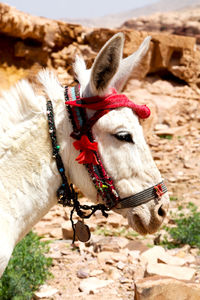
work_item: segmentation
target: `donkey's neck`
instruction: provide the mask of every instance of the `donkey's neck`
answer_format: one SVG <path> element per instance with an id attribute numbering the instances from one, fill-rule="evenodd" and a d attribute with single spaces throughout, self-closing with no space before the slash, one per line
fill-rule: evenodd
<path id="1" fill-rule="evenodd" d="M 57 170 L 56 164 L 52 156 L 52 148 L 46 115 L 46 98 L 35 96 L 34 111 L 25 113 L 17 121 L 17 115 L 15 122 L 1 134 L 2 140 L 0 144 L 3 145 L 0 151 L 0 179 L 1 177 L 0 187 L 2 203 L 0 213 L 0 228 L 4 228 L 5 232 L 10 233 L 13 240 L 13 244 L 17 243 L 31 228 L 35 224 L 41 219 L 56 202 L 56 191 L 62 181 Z M 70 130 L 64 103 L 64 94 L 62 99 L 56 99 L 53 104 L 55 108 L 55 120 L 57 131 L 57 137 L 60 144 L 60 150 L 66 169 L 66 174 L 68 172 L 69 136 L 68 131 Z M 20 102 L 16 103 L 19 97 L 11 98 L 15 107 L 22 105 L 21 97 L 24 97 L 23 92 L 21 89 Z M 7 114 L 8 118 L 9 123 L 9 114 Z M 7 96 L 9 99 L 9 92 Z"/>

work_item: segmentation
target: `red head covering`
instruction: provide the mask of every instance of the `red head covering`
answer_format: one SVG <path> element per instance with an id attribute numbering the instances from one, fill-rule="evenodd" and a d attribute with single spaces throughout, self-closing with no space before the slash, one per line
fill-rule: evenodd
<path id="1" fill-rule="evenodd" d="M 107 95 L 104 97 L 95 96 L 93 97 L 81 98 L 74 101 L 67 101 L 66 104 L 74 106 L 86 108 L 98 111 L 101 110 L 111 110 L 115 108 L 124 107 L 128 107 L 132 109 L 139 117 L 140 118 L 144 119 L 149 117 L 150 115 L 150 109 L 145 105 L 138 105 L 128 99 L 128 97 L 122 94 L 117 94 L 116 90 L 112 88 L 112 94 Z"/>

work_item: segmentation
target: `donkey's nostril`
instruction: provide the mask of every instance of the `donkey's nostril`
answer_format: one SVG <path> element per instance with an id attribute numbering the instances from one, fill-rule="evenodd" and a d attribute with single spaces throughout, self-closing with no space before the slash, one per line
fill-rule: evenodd
<path id="1" fill-rule="evenodd" d="M 166 212 L 164 208 L 163 209 L 163 205 L 161 205 L 158 210 L 158 215 L 164 218 L 166 216 Z"/>

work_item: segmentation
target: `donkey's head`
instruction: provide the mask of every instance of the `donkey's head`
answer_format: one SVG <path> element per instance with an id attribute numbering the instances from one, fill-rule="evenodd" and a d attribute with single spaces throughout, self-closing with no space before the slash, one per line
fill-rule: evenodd
<path id="1" fill-rule="evenodd" d="M 121 199 L 131 196 L 156 185 L 162 181 L 161 176 L 153 160 L 148 147 L 144 139 L 142 128 L 138 120 L 138 116 L 131 108 L 125 107 L 121 107 L 112 110 L 97 121 L 92 128 L 93 135 L 98 143 L 98 150 L 105 168 L 110 176 L 113 180 L 115 187 Z M 124 59 L 122 58 L 124 38 L 122 33 L 118 33 L 109 40 L 102 49 L 95 60 L 91 70 L 86 70 L 85 63 L 81 58 L 77 57 L 75 64 L 75 72 L 81 86 L 81 93 L 83 97 L 101 96 L 102 98 L 111 93 L 113 87 L 119 92 L 123 87 L 130 74 L 146 53 L 149 48 L 150 40 L 150 36 L 145 39 L 137 51 L 130 56 Z M 166 215 L 169 200 L 166 192 L 158 201 L 154 199 L 135 207 L 130 208 L 116 209 L 117 212 L 122 214 L 128 218 L 129 225 L 141 234 L 153 233 L 158 229 Z M 86 185 L 81 187 L 84 193 L 96 200 L 96 192 L 92 185 Z M 89 110 L 88 114 L 93 115 L 94 111 Z"/>

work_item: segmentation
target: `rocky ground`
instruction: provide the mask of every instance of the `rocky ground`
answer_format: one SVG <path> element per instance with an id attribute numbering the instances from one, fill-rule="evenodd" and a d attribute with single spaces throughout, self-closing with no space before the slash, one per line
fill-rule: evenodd
<path id="1" fill-rule="evenodd" d="M 50 240 L 50 255 L 53 259 L 53 265 L 51 270 L 54 276 L 34 297 L 38 299 L 100 299 L 169 300 L 173 299 L 182 300 L 198 300 L 200 293 L 200 263 L 199 250 L 186 245 L 179 249 L 169 250 L 156 246 L 166 233 L 162 227 L 155 235 L 141 237 L 127 227 L 126 219 L 112 212 L 107 220 L 98 214 L 87 222 L 92 232 L 92 238 L 86 245 L 77 242 L 75 247 L 71 246 L 72 233 L 69 218 L 69 210 L 56 206 L 34 227 L 35 231 L 46 239 Z M 152 114 L 150 118 L 142 123 L 145 135 L 155 161 L 161 172 L 168 188 L 171 200 L 169 213 L 165 221 L 165 225 L 174 226 L 173 217 L 177 212 L 179 205 L 192 202 L 200 209 L 200 153 L 199 149 L 200 139 L 200 63 L 200 53 L 196 48 L 195 34 L 190 37 L 179 36 L 168 34 L 140 32 L 126 29 L 119 29 L 125 33 L 125 41 L 124 56 L 130 55 L 139 45 L 147 34 L 152 34 L 150 51 L 127 84 L 124 91 L 128 97 L 138 103 L 145 103 L 151 108 Z M 43 67 L 51 67 L 58 75 L 60 82 L 68 85 L 74 83 L 72 72 L 72 65 L 76 53 L 82 54 L 89 67 L 104 43 L 119 30 L 99 29 L 87 29 L 79 26 L 32 16 L 20 12 L 0 2 L 0 92 L 8 88 L 19 79 L 26 77 L 37 87 L 34 75 Z M 195 19 L 190 22 L 198 22 L 198 17 Z M 181 20 L 182 28 L 186 25 Z M 89 201 L 83 198 L 82 202 Z"/>

